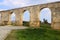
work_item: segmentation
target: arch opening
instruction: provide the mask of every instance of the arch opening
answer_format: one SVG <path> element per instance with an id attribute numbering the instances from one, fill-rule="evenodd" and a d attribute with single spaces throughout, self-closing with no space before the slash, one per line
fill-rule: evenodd
<path id="1" fill-rule="evenodd" d="M 30 14 L 28 10 L 24 12 L 23 17 L 23 26 L 29 26 L 30 16 Z"/>
<path id="2" fill-rule="evenodd" d="M 11 25 L 15 25 L 16 20 L 16 16 L 14 12 L 13 12 L 10 17 Z"/>
<path id="3" fill-rule="evenodd" d="M 40 26 L 42 27 L 46 27 L 50 28 L 51 26 L 51 10 L 48 8 L 43 8 L 40 12 L 40 19 L 39 17 L 40 21 Z"/>

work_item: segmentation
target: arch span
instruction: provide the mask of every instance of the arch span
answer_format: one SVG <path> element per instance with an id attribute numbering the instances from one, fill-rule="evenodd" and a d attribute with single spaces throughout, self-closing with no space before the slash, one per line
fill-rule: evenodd
<path id="1" fill-rule="evenodd" d="M 47 26 L 51 27 L 51 20 L 52 22 L 51 18 L 51 14 L 52 12 L 50 8 L 43 8 L 42 10 L 41 8 L 40 15 L 40 19 L 39 17 L 40 21 L 40 27 L 44 26 L 44 24 L 47 28 Z"/>
<path id="2" fill-rule="evenodd" d="M 10 16 L 11 25 L 14 25 L 16 21 L 16 15 L 13 11 Z"/>
<path id="3" fill-rule="evenodd" d="M 29 26 L 30 18 L 30 12 L 27 10 L 26 10 L 23 15 L 23 26 Z"/>
<path id="4" fill-rule="evenodd" d="M 16 14 L 16 25 L 22 26 L 23 22 L 22 18 L 23 18 L 24 9 L 25 10 L 29 10 L 30 14 L 30 24 L 28 24 L 32 27 L 39 28 L 40 26 L 39 13 L 40 15 L 39 11 L 40 12 L 42 8 L 46 7 L 51 9 L 52 13 L 51 14 L 52 17 L 51 18 L 52 22 L 51 25 L 52 23 L 51 27 L 55 29 L 60 29 L 60 2 L 53 2 L 55 3 L 50 3 L 44 4 L 36 5 L 25 7 L 13 9 L 9 10 L 1 11 L 0 12 L 2 15 L 2 24 L 4 25 L 6 21 L 9 25 L 10 24 L 9 17 L 11 11 L 14 11 Z M 0 20 L 0 22 L 1 22 L 1 21 Z"/>

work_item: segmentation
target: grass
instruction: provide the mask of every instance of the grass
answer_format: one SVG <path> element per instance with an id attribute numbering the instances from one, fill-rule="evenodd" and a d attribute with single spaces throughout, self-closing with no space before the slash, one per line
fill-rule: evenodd
<path id="1" fill-rule="evenodd" d="M 60 31 L 50 29 L 49 27 L 48 29 L 46 28 L 42 27 L 38 29 L 31 29 L 19 30 L 13 30 L 9 36 L 8 34 L 8 37 L 4 40 L 60 40 Z"/>
<path id="2" fill-rule="evenodd" d="M 44 24 L 42 23 L 41 22 L 40 27 L 45 28 L 50 28 L 51 30 L 51 24 Z"/>
<path id="3" fill-rule="evenodd" d="M 5 40 L 60 40 L 60 31 L 55 30 L 51 29 L 51 28 L 50 24 L 41 24 L 41 27 L 38 29 L 33 29 L 31 28 L 23 30 L 12 30 L 12 33 L 11 31 L 10 36 L 9 34 Z M 30 23 L 28 22 L 23 22 L 24 24 L 22 25 L 27 26 L 30 26 L 28 24 Z"/>

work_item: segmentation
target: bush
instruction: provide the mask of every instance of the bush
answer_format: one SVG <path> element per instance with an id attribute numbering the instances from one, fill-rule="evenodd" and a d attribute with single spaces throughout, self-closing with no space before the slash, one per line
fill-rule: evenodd
<path id="1" fill-rule="evenodd" d="M 29 22 L 25 21 L 23 21 L 23 26 L 29 26 Z"/>

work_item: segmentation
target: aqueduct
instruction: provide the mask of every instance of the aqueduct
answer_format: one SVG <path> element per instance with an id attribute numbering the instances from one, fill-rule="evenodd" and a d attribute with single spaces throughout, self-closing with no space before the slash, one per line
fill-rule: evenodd
<path id="1" fill-rule="evenodd" d="M 14 12 L 16 15 L 16 25 L 22 26 L 23 22 L 22 20 L 23 14 L 27 9 L 30 13 L 30 24 L 28 24 L 32 27 L 34 27 L 39 28 L 40 24 L 39 16 L 39 12 L 44 8 L 48 8 L 51 9 L 51 13 L 52 11 L 51 16 L 52 16 L 51 21 L 52 19 L 51 27 L 55 29 L 60 29 L 60 2 L 52 2 L 54 3 L 50 3 L 44 4 L 36 5 L 25 7 L 13 9 L 10 10 L 0 11 L 1 17 L 0 24 L 4 24 L 3 25 L 5 24 L 5 20 L 8 25 L 11 24 L 10 17 L 10 15 Z"/>

